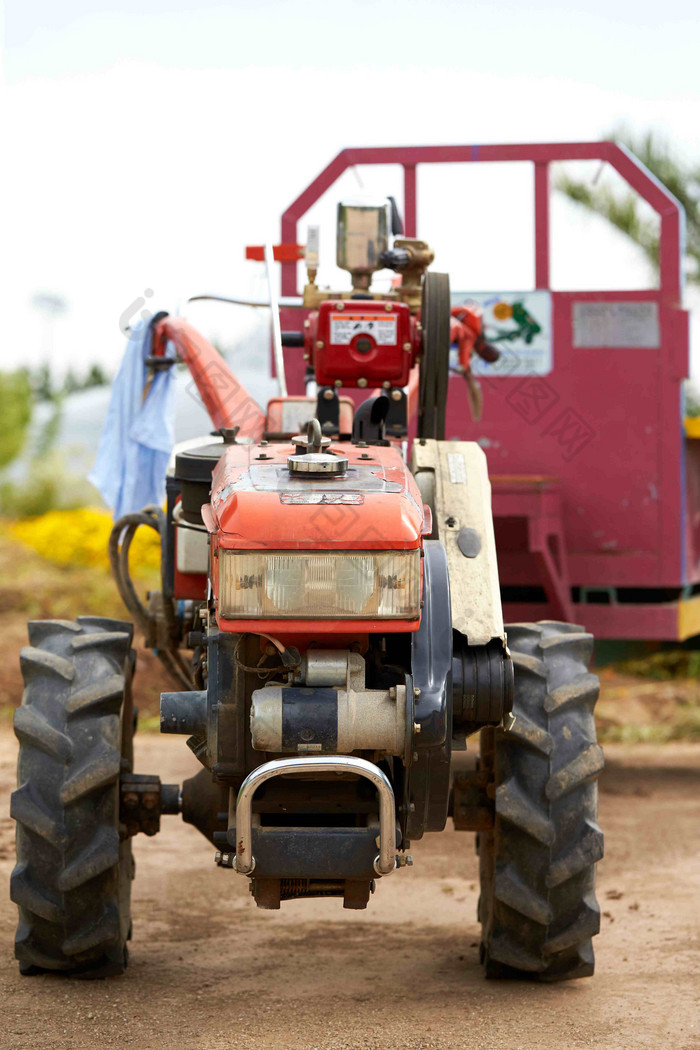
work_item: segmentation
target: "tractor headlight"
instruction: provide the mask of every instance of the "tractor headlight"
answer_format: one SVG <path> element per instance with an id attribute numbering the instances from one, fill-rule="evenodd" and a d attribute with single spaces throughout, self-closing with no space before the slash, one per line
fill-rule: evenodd
<path id="1" fill-rule="evenodd" d="M 420 599 L 420 550 L 401 551 L 317 552 L 311 551 L 271 552 L 219 550 L 219 614 L 225 619 L 369 619 L 373 618 L 418 619 Z"/>

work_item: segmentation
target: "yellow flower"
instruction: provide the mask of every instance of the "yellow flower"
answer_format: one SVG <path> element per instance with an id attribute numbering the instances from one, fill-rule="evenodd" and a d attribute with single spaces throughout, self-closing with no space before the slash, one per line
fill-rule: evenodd
<path id="1" fill-rule="evenodd" d="M 60 565 L 73 565 L 109 568 L 108 541 L 113 523 L 108 512 L 98 508 L 86 507 L 74 510 L 54 510 L 40 516 L 7 522 L 5 527 L 13 537 L 36 551 L 44 557 Z M 160 565 L 160 539 L 155 531 L 147 527 L 138 529 L 130 550 L 130 563 L 134 572 L 158 570 Z"/>

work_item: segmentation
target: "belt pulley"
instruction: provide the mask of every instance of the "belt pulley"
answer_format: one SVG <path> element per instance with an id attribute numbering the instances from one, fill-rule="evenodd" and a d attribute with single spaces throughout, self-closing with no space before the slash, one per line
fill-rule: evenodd
<path id="1" fill-rule="evenodd" d="M 449 278 L 447 274 L 428 272 L 424 278 L 421 309 L 422 341 L 422 352 L 420 362 L 419 398 L 417 432 L 419 438 L 445 439 L 445 419 L 449 374 L 450 334 L 450 311 L 451 307 Z"/>

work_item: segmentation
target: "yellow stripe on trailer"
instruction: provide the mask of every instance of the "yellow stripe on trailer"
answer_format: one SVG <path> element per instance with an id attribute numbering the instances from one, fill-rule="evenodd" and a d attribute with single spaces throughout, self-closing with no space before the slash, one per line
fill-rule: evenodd
<path id="1" fill-rule="evenodd" d="M 677 637 L 679 641 L 683 641 L 689 638 L 700 634 L 700 595 L 687 599 L 681 599 L 678 604 L 678 630 Z"/>

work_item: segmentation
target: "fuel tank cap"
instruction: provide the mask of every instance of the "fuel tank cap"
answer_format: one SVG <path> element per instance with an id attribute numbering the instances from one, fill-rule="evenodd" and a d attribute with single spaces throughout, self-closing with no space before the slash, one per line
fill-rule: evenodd
<path id="1" fill-rule="evenodd" d="M 348 459 L 344 456 L 330 452 L 330 438 L 323 436 L 318 419 L 314 419 L 309 422 L 306 436 L 300 435 L 296 436 L 292 440 L 296 448 L 296 453 L 287 459 L 287 465 L 291 475 L 298 476 L 320 476 L 337 477 L 346 473 L 348 466 Z"/>

